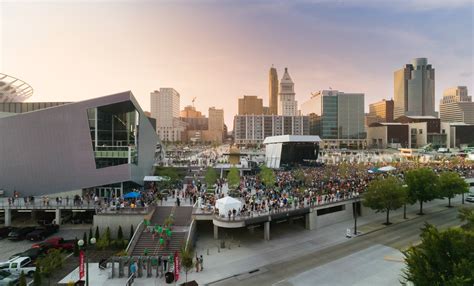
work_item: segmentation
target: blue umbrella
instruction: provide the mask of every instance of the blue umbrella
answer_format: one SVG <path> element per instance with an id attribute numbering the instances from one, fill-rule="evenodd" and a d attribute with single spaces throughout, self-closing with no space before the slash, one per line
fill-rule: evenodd
<path id="1" fill-rule="evenodd" d="M 141 197 L 141 194 L 138 192 L 130 192 L 131 193 L 127 193 L 125 196 L 124 194 L 124 199 L 135 199 Z"/>

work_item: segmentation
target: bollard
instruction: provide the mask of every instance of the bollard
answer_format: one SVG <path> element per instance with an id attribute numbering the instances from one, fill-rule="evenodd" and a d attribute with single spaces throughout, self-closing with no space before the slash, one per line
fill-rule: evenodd
<path id="1" fill-rule="evenodd" d="M 218 245 L 218 253 L 220 253 L 220 247 Z"/>
<path id="2" fill-rule="evenodd" d="M 207 255 L 209 255 L 209 248 L 207 248 Z"/>

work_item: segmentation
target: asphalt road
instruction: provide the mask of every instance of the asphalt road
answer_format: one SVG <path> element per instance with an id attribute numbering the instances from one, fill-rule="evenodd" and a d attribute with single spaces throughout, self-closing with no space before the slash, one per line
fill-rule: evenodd
<path id="1" fill-rule="evenodd" d="M 259 271 L 250 274 L 246 273 L 213 283 L 209 285 L 267 285 L 278 284 L 279 286 L 286 285 L 293 285 L 286 280 L 305 271 L 310 270 L 368 248 L 375 245 L 383 245 L 401 250 L 419 241 L 420 228 L 427 222 L 435 225 L 442 229 L 461 224 L 457 217 L 457 208 L 448 208 L 439 212 L 423 215 L 411 220 L 390 226 L 380 230 L 350 239 L 346 242 L 327 248 L 293 259 L 261 267 Z"/>

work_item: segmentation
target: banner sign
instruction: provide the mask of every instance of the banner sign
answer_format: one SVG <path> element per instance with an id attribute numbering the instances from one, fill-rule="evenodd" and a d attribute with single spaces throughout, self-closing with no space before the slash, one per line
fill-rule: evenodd
<path id="1" fill-rule="evenodd" d="M 175 253 L 174 264 L 174 271 L 175 281 L 177 281 L 179 280 L 180 266 L 179 254 L 177 250 Z"/>
<path id="2" fill-rule="evenodd" d="M 80 252 L 79 259 L 79 280 L 80 280 L 84 277 L 85 271 L 84 263 L 85 257 L 84 251 L 81 250 Z"/>

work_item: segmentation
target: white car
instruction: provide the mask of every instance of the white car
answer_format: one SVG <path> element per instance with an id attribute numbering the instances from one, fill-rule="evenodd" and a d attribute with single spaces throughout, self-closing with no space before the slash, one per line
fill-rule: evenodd
<path id="1" fill-rule="evenodd" d="M 474 203 L 474 194 L 472 193 L 471 193 L 466 197 L 465 201 Z"/>

